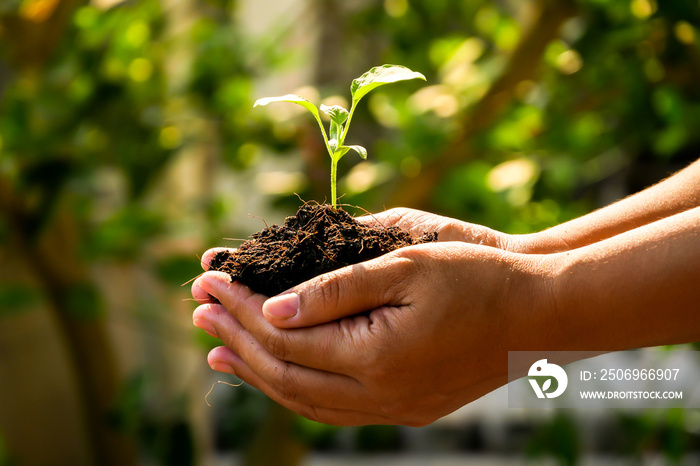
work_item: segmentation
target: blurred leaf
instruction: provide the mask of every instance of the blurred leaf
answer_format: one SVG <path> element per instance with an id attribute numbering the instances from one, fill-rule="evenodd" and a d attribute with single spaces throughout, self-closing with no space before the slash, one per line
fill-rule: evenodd
<path id="1" fill-rule="evenodd" d="M 688 136 L 685 128 L 681 126 L 675 125 L 666 128 L 659 132 L 653 146 L 655 151 L 659 154 L 668 157 L 680 150 L 687 142 Z"/>
<path id="2" fill-rule="evenodd" d="M 210 351 L 216 347 L 221 346 L 222 342 L 219 338 L 215 338 L 204 331 L 200 329 L 194 329 L 194 339 L 197 345 L 206 352 Z"/>
<path id="3" fill-rule="evenodd" d="M 355 441 L 357 449 L 362 452 L 370 452 L 375 453 L 379 452 L 396 451 L 400 449 L 403 445 L 403 441 L 399 427 L 392 425 L 369 425 L 357 428 Z"/>
<path id="4" fill-rule="evenodd" d="M 164 281 L 170 284 L 179 286 L 200 274 L 202 270 L 197 261 L 190 256 L 181 256 L 177 255 L 168 257 L 159 261 L 156 266 L 157 273 Z"/>
<path id="5" fill-rule="evenodd" d="M 43 298 L 42 291 L 36 288 L 18 283 L 4 283 L 0 285 L 0 318 L 17 314 L 26 311 L 34 306 Z"/>
<path id="6" fill-rule="evenodd" d="M 99 318 L 103 315 L 104 309 L 102 298 L 97 288 L 93 284 L 84 282 L 73 285 L 65 291 L 62 297 L 62 304 L 64 309 L 72 319 L 90 321 Z"/>
<path id="7" fill-rule="evenodd" d="M 11 466 L 17 464 L 17 462 L 13 460 L 9 451 L 6 445 L 6 442 L 3 435 L 0 432 L 0 466 Z"/>
<path id="8" fill-rule="evenodd" d="M 675 463 L 679 463 L 683 458 L 687 450 L 688 436 L 685 427 L 685 409 L 681 408 L 670 408 L 667 412 L 665 420 L 665 426 L 662 432 L 661 437 L 662 451 L 669 460 Z"/>
<path id="9" fill-rule="evenodd" d="M 132 260 L 138 255 L 146 241 L 163 231 L 163 217 L 159 214 L 145 210 L 135 205 L 132 205 L 119 211 L 114 215 L 94 228 L 88 242 L 84 246 L 86 253 L 94 257 L 102 256 L 122 261 Z"/>
<path id="10" fill-rule="evenodd" d="M 335 440 L 340 427 L 328 425 L 310 420 L 301 416 L 296 416 L 294 420 L 294 431 L 296 435 L 304 441 L 304 444 L 308 445 L 316 451 L 321 451 L 328 450 L 334 447 Z"/>
<path id="11" fill-rule="evenodd" d="M 573 465 L 577 464 L 581 453 L 581 448 L 578 431 L 579 429 L 574 419 L 570 415 L 558 413 L 550 420 L 546 421 L 535 433 L 529 441 L 526 450 L 528 456 L 532 457 L 553 456 L 560 464 L 567 465 Z"/>

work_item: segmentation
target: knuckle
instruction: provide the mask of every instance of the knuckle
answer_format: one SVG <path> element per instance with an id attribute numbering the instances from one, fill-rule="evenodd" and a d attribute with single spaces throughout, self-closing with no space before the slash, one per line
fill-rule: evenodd
<path id="1" fill-rule="evenodd" d="M 327 333 L 323 338 L 319 339 L 318 343 L 314 350 L 321 358 L 325 360 L 329 357 L 333 355 L 333 349 L 336 343 L 337 334 L 332 333 Z"/>
<path id="2" fill-rule="evenodd" d="M 489 228 L 485 228 L 484 236 L 479 244 L 483 244 L 494 247 L 504 250 L 514 252 L 518 252 L 513 249 L 517 246 L 511 241 L 511 236 L 496 231 Z"/>
<path id="3" fill-rule="evenodd" d="M 300 390 L 299 382 L 288 364 L 284 364 L 280 369 L 280 372 L 278 388 L 278 393 L 281 397 L 289 402 L 296 402 L 299 396 Z"/>
<path id="4" fill-rule="evenodd" d="M 286 332 L 281 331 L 277 329 L 270 329 L 264 340 L 264 347 L 276 358 L 284 361 L 287 357 L 287 349 L 288 345 Z"/>
<path id="5" fill-rule="evenodd" d="M 419 261 L 420 261 L 423 255 L 422 248 L 415 246 L 410 246 L 397 249 L 391 252 L 390 255 L 397 263 L 401 263 L 405 266 L 414 265 Z"/>
<path id="6" fill-rule="evenodd" d="M 336 307 L 336 304 L 339 302 L 342 290 L 341 280 L 338 280 L 337 273 L 332 272 L 320 276 L 313 282 L 313 286 L 309 292 L 310 300 L 323 302 L 324 306 Z"/>
<path id="7" fill-rule="evenodd" d="M 423 260 L 423 254 L 420 248 L 412 247 L 404 247 L 396 250 L 390 253 L 391 267 L 386 267 L 385 276 L 389 290 L 404 289 L 408 283 L 408 278 L 418 276 L 421 272 Z"/>

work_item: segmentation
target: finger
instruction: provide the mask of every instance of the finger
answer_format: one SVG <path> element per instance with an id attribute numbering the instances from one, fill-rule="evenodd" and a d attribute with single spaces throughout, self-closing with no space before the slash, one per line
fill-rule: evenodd
<path id="1" fill-rule="evenodd" d="M 384 226 L 386 227 L 395 225 L 398 223 L 405 223 L 410 222 L 414 215 L 414 213 L 424 213 L 418 210 L 405 208 L 393 208 L 377 213 L 366 213 L 368 214 L 356 218 L 357 221 L 364 223 Z"/>
<path id="2" fill-rule="evenodd" d="M 244 365 L 250 372 L 250 370 L 242 359 L 236 353 L 226 346 L 221 346 L 213 348 L 208 354 L 207 362 L 213 370 L 234 375 L 238 372 L 243 372 L 242 369 Z M 248 378 L 253 378 L 249 376 Z"/>
<path id="3" fill-rule="evenodd" d="M 212 248 L 204 252 L 200 260 L 200 264 L 205 271 L 209 270 L 211 262 L 215 255 L 221 252 L 228 252 L 232 254 L 237 250 L 233 248 L 218 247 Z"/>
<path id="4" fill-rule="evenodd" d="M 249 384 L 257 388 L 279 404 L 309 419 L 327 424 L 348 426 L 374 424 L 397 424 L 396 420 L 376 413 L 353 410 L 321 407 L 295 400 L 291 400 L 280 395 L 277 391 L 254 372 L 240 356 L 226 346 L 214 348 L 208 355 L 208 363 L 213 370 L 235 375 Z"/>
<path id="5" fill-rule="evenodd" d="M 444 228 L 449 219 L 433 214 L 419 210 L 403 208 L 396 208 L 375 214 L 371 214 L 355 218 L 359 222 L 375 226 L 387 227 L 395 226 L 406 230 L 414 236 L 421 236 L 427 231 L 439 231 Z"/>
<path id="6" fill-rule="evenodd" d="M 262 306 L 264 317 L 271 323 L 280 328 L 297 328 L 318 325 L 386 306 L 397 307 L 407 304 L 408 290 L 416 271 L 415 261 L 411 259 L 409 250 L 421 246 L 413 246 L 387 254 L 376 259 L 345 267 L 316 277 L 294 287 L 290 291 L 268 299 Z"/>
<path id="7" fill-rule="evenodd" d="M 358 221 L 372 225 L 380 225 L 386 227 L 395 226 L 406 230 L 415 237 L 419 237 L 428 232 L 438 232 L 438 241 L 459 241 L 496 247 L 504 249 L 508 238 L 501 233 L 481 225 L 469 223 L 419 210 L 403 208 L 395 208 L 376 214 L 356 218 Z"/>
<path id="8" fill-rule="evenodd" d="M 216 302 L 214 298 L 205 290 L 201 287 L 197 278 L 191 285 L 191 293 L 194 300 L 199 304 L 214 303 Z M 214 273 L 212 272 L 205 272 L 208 273 Z"/>
<path id="9" fill-rule="evenodd" d="M 277 396 L 287 400 L 322 407 L 330 407 L 342 409 L 356 409 L 367 405 L 367 401 L 361 397 L 366 391 L 358 381 L 348 376 L 314 369 L 283 361 L 276 358 L 244 328 L 239 321 L 220 306 L 211 306 L 199 314 L 199 318 L 206 318 L 222 341 L 245 362 L 252 372 L 276 392 Z"/>
<path id="10" fill-rule="evenodd" d="M 214 327 L 211 324 L 206 316 L 213 312 L 227 312 L 220 304 L 208 303 L 209 304 L 204 304 L 195 309 L 193 313 L 193 325 L 207 332 L 211 337 L 219 338 Z M 222 309 L 213 309 L 217 306 Z"/>
<path id="11" fill-rule="evenodd" d="M 268 352 L 278 359 L 321 370 L 349 375 L 357 374 L 360 368 L 365 362 L 353 350 L 358 343 L 357 335 L 369 335 L 364 330 L 372 325 L 371 319 L 365 315 L 312 327 L 289 330 L 279 328 L 273 325 L 263 316 L 262 307 L 267 297 L 255 293 L 247 287 L 239 283 L 231 283 L 227 275 L 214 272 L 206 272 L 194 282 L 207 293 L 217 298 L 228 312 L 232 314 L 253 337 L 265 347 Z"/>

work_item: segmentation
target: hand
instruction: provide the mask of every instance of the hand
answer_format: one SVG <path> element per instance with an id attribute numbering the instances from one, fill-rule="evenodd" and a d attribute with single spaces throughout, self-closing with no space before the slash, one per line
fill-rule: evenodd
<path id="1" fill-rule="evenodd" d="M 387 227 L 396 226 L 407 230 L 414 236 L 418 237 L 427 232 L 438 232 L 438 241 L 459 241 L 494 247 L 508 251 L 513 237 L 481 225 L 464 222 L 459 220 L 409 208 L 395 208 L 380 213 L 363 216 L 355 219 L 363 223 Z"/>
<path id="2" fill-rule="evenodd" d="M 237 375 L 289 409 L 316 421 L 339 425 L 384 424 L 426 425 L 507 382 L 507 350 L 531 349 L 530 331 L 547 320 L 549 277 L 537 271 L 543 256 L 514 255 L 494 248 L 455 242 L 416 245 L 320 276 L 295 287 L 289 292 L 269 299 L 217 272 L 206 272 L 193 283 L 192 294 L 200 302 L 206 303 L 210 294 L 222 304 L 203 304 L 194 311 L 194 324 L 221 338 L 226 346 L 213 349 L 208 360 L 213 369 Z"/>
<path id="3" fill-rule="evenodd" d="M 409 208 L 395 208 L 377 214 L 367 215 L 356 219 L 360 222 L 387 227 L 397 226 L 407 230 L 414 236 L 419 236 L 426 232 L 438 232 L 438 241 L 459 241 L 498 248 L 506 251 L 525 254 L 536 253 L 547 253 L 567 249 L 558 238 L 553 238 L 545 232 L 520 235 L 512 235 L 497 231 L 484 226 Z"/>
<path id="4" fill-rule="evenodd" d="M 678 173 L 647 189 L 589 214 L 540 232 L 521 235 L 509 235 L 480 226 L 420 211 L 400 208 L 363 218 L 367 219 L 376 218 L 386 226 L 397 224 L 420 235 L 426 230 L 438 231 L 440 241 L 463 241 L 495 247 L 512 252 L 528 254 L 549 254 L 570 251 L 600 242 L 618 235 L 700 206 L 700 159 Z"/>

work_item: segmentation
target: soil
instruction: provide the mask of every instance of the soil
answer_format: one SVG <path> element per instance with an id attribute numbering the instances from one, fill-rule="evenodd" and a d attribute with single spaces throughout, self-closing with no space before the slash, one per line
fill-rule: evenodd
<path id="1" fill-rule="evenodd" d="M 333 209 L 330 205 L 307 203 L 299 208 L 297 214 L 286 218 L 282 226 L 274 225 L 252 235 L 251 239 L 243 243 L 235 252 L 223 251 L 216 254 L 210 264 L 210 269 L 229 273 L 232 279 L 241 282 L 257 292 L 269 296 L 275 295 L 318 275 L 349 265 L 372 259 L 399 248 L 438 240 L 436 232 L 428 232 L 417 238 L 406 231 L 397 227 L 370 226 L 359 222 L 341 208 Z"/>

